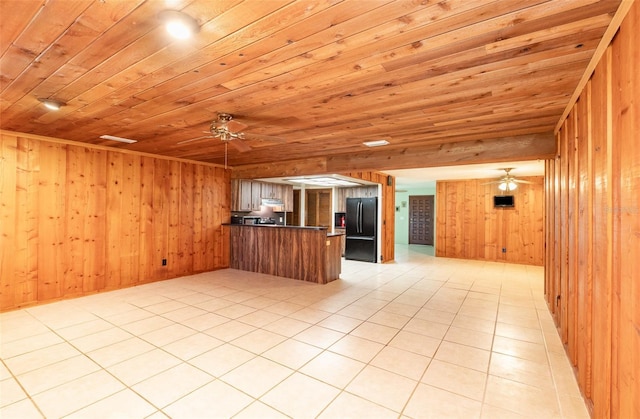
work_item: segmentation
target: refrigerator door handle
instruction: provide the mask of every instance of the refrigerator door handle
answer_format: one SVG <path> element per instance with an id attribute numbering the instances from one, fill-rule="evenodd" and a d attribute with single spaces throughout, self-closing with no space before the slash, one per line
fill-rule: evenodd
<path id="1" fill-rule="evenodd" d="M 361 235 L 363 232 L 363 205 L 361 201 L 359 203 L 359 216 L 358 214 L 359 226 L 358 224 L 359 231 L 358 231 Z"/>

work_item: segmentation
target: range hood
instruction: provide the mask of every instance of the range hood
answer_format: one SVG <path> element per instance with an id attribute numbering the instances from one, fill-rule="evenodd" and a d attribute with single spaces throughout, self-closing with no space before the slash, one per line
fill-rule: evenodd
<path id="1" fill-rule="evenodd" d="M 267 207 L 267 209 L 273 212 L 283 212 L 285 211 L 284 204 L 282 200 L 278 198 L 262 198 L 261 201 L 261 210 L 263 207 Z"/>

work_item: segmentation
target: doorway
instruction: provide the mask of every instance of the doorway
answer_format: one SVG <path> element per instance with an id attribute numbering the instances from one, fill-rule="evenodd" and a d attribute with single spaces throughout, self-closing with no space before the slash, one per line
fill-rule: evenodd
<path id="1" fill-rule="evenodd" d="M 305 222 L 305 226 L 319 226 L 331 228 L 332 221 L 332 193 L 331 189 L 306 189 Z"/>
<path id="2" fill-rule="evenodd" d="M 418 196 L 409 196 L 409 244 L 434 245 L 434 195 L 420 195 Z"/>

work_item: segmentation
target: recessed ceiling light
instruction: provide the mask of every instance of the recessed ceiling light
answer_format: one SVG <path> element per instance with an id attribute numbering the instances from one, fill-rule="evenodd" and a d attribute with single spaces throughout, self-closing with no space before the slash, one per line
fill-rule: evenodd
<path id="1" fill-rule="evenodd" d="M 65 103 L 57 100 L 44 98 L 39 98 L 38 100 L 43 103 L 45 107 L 51 110 L 56 111 L 60 109 L 61 107 L 66 105 Z"/>
<path id="2" fill-rule="evenodd" d="M 363 142 L 363 146 L 364 145 L 368 147 L 377 147 L 387 145 L 390 143 L 386 140 L 375 140 L 373 141 Z"/>
<path id="3" fill-rule="evenodd" d="M 129 144 L 138 142 L 137 141 L 137 140 L 128 139 L 126 138 L 108 135 L 103 135 L 98 138 L 109 140 L 121 142 L 125 143 L 129 143 Z"/>
<path id="4" fill-rule="evenodd" d="M 164 22 L 165 27 L 168 33 L 173 37 L 179 39 L 185 39 L 189 38 L 194 34 L 198 32 L 200 28 L 196 20 L 187 14 L 174 10 L 165 10 L 160 12 L 158 16 L 160 20 Z"/>

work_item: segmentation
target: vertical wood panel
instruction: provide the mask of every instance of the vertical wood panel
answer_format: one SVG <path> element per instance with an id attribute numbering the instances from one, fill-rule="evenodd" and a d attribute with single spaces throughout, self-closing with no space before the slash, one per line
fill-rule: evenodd
<path id="1" fill-rule="evenodd" d="M 118 288 L 121 283 L 121 258 L 120 253 L 121 239 L 123 235 L 122 219 L 121 215 L 123 212 L 123 189 L 124 181 L 123 177 L 124 173 L 124 154 L 116 152 L 107 152 L 107 191 L 106 236 L 107 240 L 106 251 L 106 264 L 107 268 L 105 278 L 105 288 L 110 289 Z"/>
<path id="2" fill-rule="evenodd" d="M 576 334 L 577 314 L 577 255 L 576 251 L 577 245 L 577 192 L 577 155 L 578 145 L 576 140 L 577 132 L 577 116 L 574 110 L 569 115 L 567 121 L 567 159 L 567 202 L 566 215 L 567 217 L 566 228 L 567 259 L 566 263 L 567 271 L 566 278 L 567 282 L 566 315 L 567 316 L 566 333 L 569 349 L 568 353 L 570 360 L 573 365 L 577 364 L 576 344 L 577 338 Z"/>
<path id="3" fill-rule="evenodd" d="M 168 264 L 165 268 L 165 272 L 166 278 L 170 278 L 188 273 L 181 269 L 181 260 L 182 253 L 180 247 L 180 212 L 189 210 L 186 208 L 182 208 L 181 197 L 181 163 L 176 161 L 169 161 L 169 191 L 168 200 L 165 205 L 167 210 L 168 222 L 166 249 Z"/>
<path id="4" fill-rule="evenodd" d="M 640 145 L 638 138 L 640 123 L 637 99 L 640 95 L 640 53 L 637 47 L 640 17 L 640 3 L 634 2 L 617 34 L 603 55 L 576 103 L 561 127 L 558 136 L 566 143 L 560 148 L 562 165 L 569 165 L 569 184 L 563 185 L 561 173 L 552 172 L 553 180 L 569 198 L 569 213 L 554 213 L 553 206 L 558 206 L 558 194 L 548 195 L 547 216 L 556 217 L 554 225 L 568 225 L 569 246 L 566 251 L 569 263 L 568 287 L 562 290 L 562 298 L 570 302 L 570 320 L 567 326 L 569 333 L 566 350 L 572 360 L 576 361 L 578 384 L 595 418 L 631 418 L 640 417 L 640 295 L 640 277 L 636 262 L 640 251 Z M 552 270 L 555 261 L 547 259 L 546 271 Z M 575 132 L 577 153 L 572 148 L 573 128 Z M 558 252 L 559 243 L 554 243 L 554 255 Z M 547 288 L 547 301 L 554 289 Z"/>
<path id="5" fill-rule="evenodd" d="M 475 198 L 477 202 L 475 218 L 477 223 L 479 224 L 476 230 L 477 259 L 488 259 L 486 253 L 485 222 L 487 205 L 488 205 L 486 198 L 487 189 L 491 185 L 482 185 L 486 182 L 477 181 L 477 185 Z"/>
<path id="6" fill-rule="evenodd" d="M 492 189 L 492 185 L 485 185 L 484 191 L 486 195 L 483 197 L 484 207 L 484 257 L 487 260 L 498 261 L 502 259 L 501 248 L 501 239 L 502 233 L 499 229 L 498 215 L 499 215 L 498 211 L 493 209 L 493 204 L 492 193 L 496 192 Z"/>
<path id="7" fill-rule="evenodd" d="M 215 261 L 214 257 L 217 252 L 215 250 L 218 245 L 215 229 L 216 229 L 216 210 L 218 206 L 213 204 L 217 201 L 215 192 L 216 188 L 212 180 L 215 176 L 215 172 L 217 169 L 210 167 L 205 167 L 205 179 L 206 187 L 203 192 L 203 207 L 204 241 L 204 255 L 205 269 L 209 269 L 214 266 Z"/>
<path id="8" fill-rule="evenodd" d="M 555 163 L 552 159 L 545 161 L 545 215 L 546 213 L 545 225 L 545 297 L 550 310 L 555 320 L 555 306 L 554 302 L 556 293 L 553 264 L 554 246 L 553 242 L 554 238 L 555 221 L 554 198 L 555 193 L 554 189 L 555 171 L 554 172 Z"/>
<path id="9" fill-rule="evenodd" d="M 560 153 L 564 158 L 560 158 L 559 201 L 559 219 L 563 220 L 560 226 L 559 261 L 559 290 L 560 299 L 558 300 L 559 306 L 560 329 L 562 342 L 566 344 L 568 340 L 568 302 L 569 298 L 568 285 L 568 212 L 569 176 L 568 172 L 569 166 L 569 134 L 571 123 L 568 119 L 564 125 L 564 129 L 561 136 Z"/>
<path id="10" fill-rule="evenodd" d="M 17 190 L 18 182 L 16 168 L 18 163 L 17 152 L 17 138 L 13 136 L 6 136 L 0 139 L 0 259 L 0 306 L 9 307 L 21 302 L 19 286 L 14 287 L 12 280 L 16 271 L 25 272 L 16 263 L 16 259 L 13 250 L 13 243 L 19 244 L 15 249 L 24 261 L 26 250 L 26 244 L 24 237 L 16 227 L 17 223 L 16 215 L 18 211 L 25 208 L 24 195 L 19 203 L 17 199 L 18 195 Z M 20 275 L 15 282 L 20 285 L 25 279 L 24 275 Z M 17 243 L 18 236 L 22 239 Z"/>
<path id="11" fill-rule="evenodd" d="M 544 258 L 544 182 L 542 177 L 529 177 L 522 180 L 529 180 L 533 184 L 522 184 L 513 192 L 516 204 L 514 208 L 494 208 L 493 196 L 499 194 L 496 184 L 488 184 L 486 179 L 462 181 L 437 181 L 436 186 L 436 256 L 475 259 L 525 264 L 542 265 Z"/>
<path id="12" fill-rule="evenodd" d="M 140 156 L 131 154 L 124 154 L 123 159 L 124 177 L 121 221 L 122 232 L 120 243 L 121 285 L 126 286 L 132 285 L 138 283 L 140 262 L 140 216 L 141 198 L 140 194 L 141 184 L 141 171 Z"/>
<path id="13" fill-rule="evenodd" d="M 577 356 L 578 382 L 588 400 L 592 397 L 592 328 L 592 280 L 593 234 L 592 230 L 593 222 L 593 193 L 592 188 L 593 178 L 591 121 L 590 106 L 590 96 L 591 82 L 587 83 L 584 93 L 577 103 L 578 127 L 578 155 L 577 159 L 578 167 L 578 205 L 577 236 L 578 246 L 576 250 L 577 254 L 577 316 L 576 333 L 578 340 L 576 350 Z"/>
<path id="14" fill-rule="evenodd" d="M 139 282 L 147 282 L 151 281 L 155 278 L 154 265 L 153 263 L 155 254 L 154 241 L 154 199 L 153 201 L 154 192 L 155 168 L 153 159 L 144 155 L 141 159 L 141 173 L 140 196 L 141 201 L 140 212 L 140 268 L 139 272 L 140 276 Z"/>
<path id="15" fill-rule="evenodd" d="M 228 234 L 220 225 L 229 221 L 229 171 L 219 168 L 72 144 L 31 138 L 3 132 L 0 136 L 0 245 L 0 309 L 6 310 L 26 305 L 164 279 L 196 272 L 191 250 L 197 227 L 202 240 L 198 271 L 228 267 Z M 198 202 L 194 199 L 196 166 L 199 174 L 200 197 Z M 197 213 L 201 214 L 198 227 L 193 215 Z M 162 266 L 162 258 L 168 259 L 168 266 Z"/>
<path id="16" fill-rule="evenodd" d="M 54 143 L 47 143 L 40 146 L 40 169 L 38 179 L 38 198 L 40 205 L 38 220 L 39 239 L 38 244 L 38 260 L 47 265 L 47 274 L 38 276 L 38 300 L 50 300 L 61 298 L 64 294 L 65 250 L 65 213 L 66 205 L 64 191 L 66 168 L 66 145 Z"/>
<path id="17" fill-rule="evenodd" d="M 168 264 L 162 265 L 163 259 L 168 261 L 169 227 L 169 204 L 171 184 L 170 161 L 157 159 L 153 161 L 154 167 L 153 210 L 153 252 L 150 264 L 153 268 L 153 278 L 167 279 Z"/>
<path id="18" fill-rule="evenodd" d="M 617 217 L 617 225 L 614 229 L 614 269 L 613 291 L 615 297 L 613 301 L 614 324 L 612 329 L 614 350 L 612 365 L 613 394 L 612 409 L 613 415 L 619 417 L 640 417 L 640 279 L 637 265 L 640 252 L 640 112 L 637 99 L 640 95 L 640 49 L 638 45 L 637 37 L 640 32 L 640 7 L 637 1 L 621 26 L 619 35 L 612 42 L 612 85 L 614 94 L 612 100 L 612 137 L 615 141 L 614 161 L 618 164 L 613 167 L 616 182 L 617 194 L 612 211 Z"/>
<path id="19" fill-rule="evenodd" d="M 203 271 L 205 266 L 204 227 L 204 216 L 203 199 L 204 177 L 204 166 L 196 165 L 193 172 L 193 223 L 192 246 L 192 252 L 193 268 L 195 272 Z"/>
<path id="20" fill-rule="evenodd" d="M 446 196 L 446 191 L 448 183 L 444 182 L 436 182 L 436 203 L 435 207 L 436 213 L 436 236 L 435 253 L 437 257 L 445 257 L 447 244 L 446 224 L 447 204 L 447 199 L 440 199 Z"/>
<path id="21" fill-rule="evenodd" d="M 599 377 L 594 382 L 593 400 L 594 404 L 594 416 L 599 417 L 610 417 L 611 381 L 611 262 L 612 238 L 611 234 L 612 216 L 610 209 L 612 204 L 611 181 L 611 145 L 612 139 L 610 134 L 611 96 L 610 80 L 611 74 L 611 53 L 608 49 L 595 71 L 592 80 L 593 147 L 594 169 L 594 215 L 595 223 L 593 235 L 593 247 L 599 250 L 594 255 L 593 327 L 594 339 L 594 376 Z"/>
<path id="22" fill-rule="evenodd" d="M 184 275 L 192 271 L 194 267 L 194 240 L 196 227 L 194 223 L 194 211 L 195 213 L 194 198 L 195 194 L 194 187 L 194 166 L 183 162 L 180 166 L 180 204 L 179 223 L 180 239 L 178 249 L 178 275 Z"/>
<path id="23" fill-rule="evenodd" d="M 86 199 L 85 192 L 88 187 L 85 176 L 85 149 L 78 147 L 69 147 L 67 151 L 66 196 L 66 232 L 67 250 L 65 254 L 66 271 L 64 277 L 65 295 L 83 294 L 84 286 L 85 230 Z"/>
<path id="24" fill-rule="evenodd" d="M 478 256 L 477 248 L 478 244 L 476 240 L 477 236 L 477 229 L 482 227 L 478 226 L 477 213 L 477 206 L 482 204 L 477 201 L 477 195 L 478 181 L 474 182 L 465 182 L 464 185 L 462 223 L 465 227 L 463 231 L 463 254 L 465 258 L 476 259 Z"/>
<path id="25" fill-rule="evenodd" d="M 106 168 L 107 160 L 107 153 L 101 150 L 88 149 L 84 150 L 84 176 L 87 187 L 82 194 L 86 204 L 84 218 L 84 244 L 83 293 L 95 291 L 104 287 L 106 267 L 106 204 L 107 172 Z"/>
<path id="26" fill-rule="evenodd" d="M 37 249 L 38 237 L 37 223 L 38 217 L 37 184 L 37 173 L 39 169 L 39 142 L 18 137 L 16 188 L 16 243 L 15 266 L 16 284 L 14 293 L 16 304 L 27 304 L 37 301 L 38 271 Z"/>
<path id="27" fill-rule="evenodd" d="M 554 180 L 554 194 L 553 198 L 554 206 L 554 216 L 555 222 L 554 226 L 553 245 L 554 252 L 552 260 L 553 264 L 552 268 L 554 272 L 553 276 L 554 280 L 554 294 L 552 297 L 553 312 L 557 323 L 560 326 L 562 320 L 561 291 L 562 288 L 561 283 L 561 270 L 562 260 L 561 255 L 563 231 L 562 228 L 562 222 L 563 222 L 560 202 L 561 192 L 560 186 L 561 172 L 560 154 L 553 162 L 555 175 Z M 558 146 L 559 153 L 561 153 L 561 147 Z M 558 141 L 561 137 L 559 133 Z"/>

